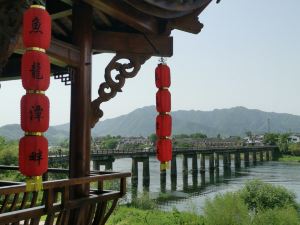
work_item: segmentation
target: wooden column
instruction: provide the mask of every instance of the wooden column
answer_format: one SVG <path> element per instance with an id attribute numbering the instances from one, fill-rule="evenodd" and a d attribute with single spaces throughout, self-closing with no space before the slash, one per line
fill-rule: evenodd
<path id="1" fill-rule="evenodd" d="M 90 172 L 90 149 L 91 127 L 90 119 L 91 97 L 91 68 L 92 46 L 92 16 L 93 12 L 91 6 L 81 2 L 73 4 L 73 39 L 74 44 L 78 46 L 80 51 L 80 64 L 76 71 L 75 79 L 71 87 L 71 104 L 70 127 L 70 178 L 72 178 L 88 176 Z M 89 194 L 89 186 L 86 185 L 77 187 L 72 190 L 72 198 L 78 198 L 86 196 Z"/>
<path id="2" fill-rule="evenodd" d="M 203 154 L 200 154 L 200 173 L 205 173 L 205 154 L 201 153 Z"/>
<path id="3" fill-rule="evenodd" d="M 254 150 L 252 154 L 253 154 L 252 158 L 253 160 L 253 164 L 256 165 L 257 159 L 257 154 L 255 150 Z"/>

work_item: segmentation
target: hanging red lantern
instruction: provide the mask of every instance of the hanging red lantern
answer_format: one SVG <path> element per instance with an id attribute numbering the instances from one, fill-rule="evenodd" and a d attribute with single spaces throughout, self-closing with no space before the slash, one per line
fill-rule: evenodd
<path id="1" fill-rule="evenodd" d="M 157 67 L 155 71 L 155 79 L 156 87 L 159 88 L 166 88 L 170 87 L 171 83 L 170 74 L 170 69 L 167 64 L 160 63 Z"/>
<path id="2" fill-rule="evenodd" d="M 48 166 L 48 142 L 46 138 L 42 136 L 26 136 L 22 138 L 21 139 L 19 143 L 19 169 L 22 174 L 26 176 L 32 177 L 33 176 L 39 176 L 44 173 L 47 172 Z"/>
<path id="3" fill-rule="evenodd" d="M 168 114 L 159 114 L 156 118 L 156 135 L 159 137 L 167 137 L 171 136 L 172 124 L 172 119 L 170 115 Z"/>
<path id="4" fill-rule="evenodd" d="M 170 139 L 159 139 L 156 144 L 157 144 L 157 159 L 161 162 L 167 162 L 171 160 L 172 160 L 172 140 Z"/>
<path id="5" fill-rule="evenodd" d="M 27 94 L 22 97 L 21 102 L 21 128 L 26 132 L 46 132 L 49 127 L 49 101 L 48 97 L 42 94 Z"/>
<path id="6" fill-rule="evenodd" d="M 26 51 L 22 57 L 22 66 L 21 73 L 22 83 L 23 87 L 27 90 L 37 90 L 44 91 L 48 89 L 50 82 L 50 64 L 49 57 L 44 52 L 38 51 Z"/>
<path id="7" fill-rule="evenodd" d="M 156 108 L 159 113 L 171 112 L 171 94 L 168 89 L 159 89 L 157 93 L 156 94 Z"/>
<path id="8" fill-rule="evenodd" d="M 25 47 L 25 48 L 38 47 L 36 48 L 48 49 L 50 45 L 51 37 L 51 18 L 49 14 L 45 9 L 45 7 L 37 5 L 32 5 L 29 9 L 25 11 L 23 18 L 23 43 Z"/>

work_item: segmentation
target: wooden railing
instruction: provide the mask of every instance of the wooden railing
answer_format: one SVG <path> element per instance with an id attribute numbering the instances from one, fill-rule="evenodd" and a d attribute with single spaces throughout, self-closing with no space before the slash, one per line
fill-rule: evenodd
<path id="1" fill-rule="evenodd" d="M 66 225 L 73 221 L 71 224 L 77 225 L 103 225 L 107 220 L 113 211 L 117 203 L 118 199 L 125 195 L 126 191 L 126 178 L 130 176 L 130 173 L 98 172 L 87 177 L 43 182 L 43 191 L 37 192 L 26 192 L 26 188 L 24 184 L 10 182 L 5 184 L 11 186 L 0 187 L 0 224 L 11 225 L 39 225 L 43 220 L 45 225 Z M 70 193 L 71 188 L 80 185 L 85 185 L 87 184 L 91 185 L 91 190 L 88 196 L 77 199 L 72 199 Z M 104 182 L 108 180 L 118 182 L 119 189 L 115 191 L 111 190 L 103 190 Z"/>

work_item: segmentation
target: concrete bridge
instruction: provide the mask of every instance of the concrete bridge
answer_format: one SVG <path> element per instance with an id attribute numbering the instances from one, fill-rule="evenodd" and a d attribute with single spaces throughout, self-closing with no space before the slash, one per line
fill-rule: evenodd
<path id="1" fill-rule="evenodd" d="M 233 162 L 236 169 L 241 168 L 242 161 L 247 168 L 252 162 L 255 165 L 258 161 L 260 162 L 272 160 L 276 160 L 276 153 L 278 150 L 278 146 L 248 146 L 226 147 L 222 147 L 213 147 L 191 148 L 173 148 L 173 158 L 170 164 L 170 173 L 172 186 L 176 188 L 177 178 L 177 156 L 180 155 L 183 157 L 182 164 L 182 169 L 183 177 L 188 177 L 184 175 L 191 169 L 194 177 L 197 177 L 198 171 L 201 174 L 208 172 L 212 174 L 219 169 L 221 164 L 224 168 L 224 170 L 230 169 Z M 150 183 L 150 170 L 149 157 L 156 155 L 155 149 L 151 148 L 149 149 L 127 149 L 117 150 L 113 149 L 93 150 L 91 153 L 91 160 L 93 163 L 93 170 L 97 171 L 100 170 L 100 166 L 105 166 L 105 170 L 113 170 L 113 163 L 116 158 L 132 158 L 132 186 L 138 186 L 138 162 L 142 163 L 143 170 L 143 186 L 148 188 Z M 49 162 L 52 163 L 66 162 L 69 156 L 59 153 L 53 153 L 49 155 Z M 165 190 L 166 179 L 166 171 L 161 171 L 160 176 L 162 192 Z M 191 165 L 188 165 L 188 159 L 191 158 Z"/>

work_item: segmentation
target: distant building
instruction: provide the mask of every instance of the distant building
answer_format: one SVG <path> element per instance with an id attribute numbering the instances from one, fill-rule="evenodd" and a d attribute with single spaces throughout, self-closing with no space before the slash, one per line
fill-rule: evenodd
<path id="1" fill-rule="evenodd" d="M 288 138 L 288 141 L 291 143 L 300 143 L 300 135 L 298 134 L 292 134 L 294 135 L 290 135 Z"/>

